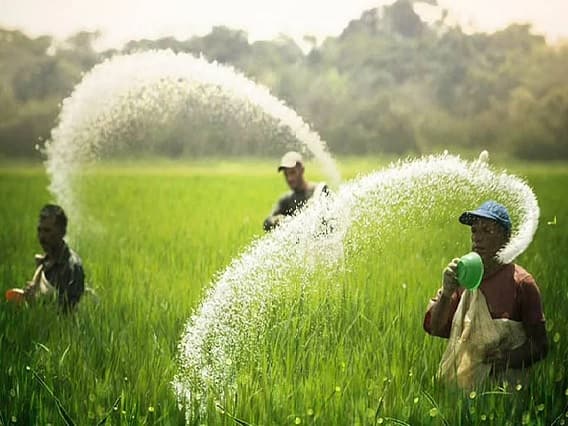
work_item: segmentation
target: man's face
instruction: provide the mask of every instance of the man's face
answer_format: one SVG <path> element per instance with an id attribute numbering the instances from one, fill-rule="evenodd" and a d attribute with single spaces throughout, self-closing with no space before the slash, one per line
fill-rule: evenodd
<path id="1" fill-rule="evenodd" d="M 478 253 L 486 263 L 494 258 L 497 252 L 506 244 L 507 240 L 506 233 L 503 227 L 493 220 L 482 218 L 476 218 L 471 226 L 472 250 Z"/>
<path id="2" fill-rule="evenodd" d="M 38 224 L 37 230 L 39 243 L 45 252 L 53 251 L 60 246 L 64 236 L 64 233 L 60 226 L 57 225 L 56 221 L 55 216 L 48 216 L 44 217 L 40 217 Z"/>
<path id="3" fill-rule="evenodd" d="M 290 168 L 286 168 L 283 170 L 286 181 L 289 187 L 294 191 L 301 189 L 303 181 L 303 177 L 304 169 L 302 165 L 298 164 L 294 167 Z"/>

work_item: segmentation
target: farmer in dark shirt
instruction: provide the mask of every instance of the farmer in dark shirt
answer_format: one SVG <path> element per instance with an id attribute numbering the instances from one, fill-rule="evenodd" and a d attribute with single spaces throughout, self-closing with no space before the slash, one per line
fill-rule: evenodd
<path id="1" fill-rule="evenodd" d="M 309 199 L 322 193 L 329 194 L 328 186 L 323 183 L 316 184 L 308 181 L 304 178 L 304 168 L 302 156 L 298 152 L 289 151 L 282 158 L 277 171 L 284 171 L 284 176 L 291 191 L 279 199 L 270 216 L 264 222 L 264 230 L 269 231 L 276 227 L 284 217 L 294 215 L 298 209 L 302 208 L 306 204 Z"/>
<path id="2" fill-rule="evenodd" d="M 62 208 L 52 204 L 47 204 L 40 210 L 37 230 L 39 242 L 45 253 L 41 255 L 36 255 L 36 263 L 37 267 L 32 280 L 26 287 L 24 291 L 26 299 L 30 301 L 43 296 L 51 296 L 57 300 L 60 307 L 65 311 L 72 309 L 79 301 L 84 291 L 84 273 L 81 260 L 75 252 L 71 250 L 64 240 L 67 226 L 67 218 Z"/>

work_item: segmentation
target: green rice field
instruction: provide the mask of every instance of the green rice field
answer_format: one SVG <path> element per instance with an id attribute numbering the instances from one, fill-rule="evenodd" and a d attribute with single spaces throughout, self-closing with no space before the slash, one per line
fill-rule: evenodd
<path id="1" fill-rule="evenodd" d="M 446 341 L 427 335 L 421 327 L 426 305 L 441 283 L 441 272 L 449 260 L 469 251 L 469 229 L 458 224 L 433 220 L 429 225 L 413 229 L 411 217 L 401 217 L 402 234 L 395 226 L 384 241 L 369 239 L 349 261 L 349 269 L 316 276 L 307 295 L 300 287 L 288 293 L 289 299 L 266 320 L 270 326 L 266 339 L 253 348 L 260 362 L 239 367 L 236 392 L 211 397 L 204 413 L 186 418 L 186 409 L 179 406 L 171 383 L 178 370 L 177 349 L 186 322 L 224 268 L 256 239 L 263 238 L 262 223 L 276 200 L 287 189 L 272 160 L 159 162 L 108 164 L 89 170 L 81 180 L 79 196 L 82 223 L 69 223 L 70 243 L 83 259 L 88 284 L 98 296 L 86 295 L 74 316 L 62 316 L 50 305 L 21 306 L 0 302 L 0 425 L 180 425 L 185 423 L 215 425 L 559 425 L 568 424 L 568 282 L 568 164 L 512 164 L 505 167 L 526 180 L 537 196 L 541 210 L 540 224 L 532 244 L 517 261 L 535 276 L 542 293 L 550 346 L 547 358 L 530 369 L 528 386 L 494 382 L 476 391 L 463 392 L 440 384 L 434 378 Z M 35 233 L 38 208 L 53 199 L 47 189 L 48 179 L 41 165 L 0 165 L 0 224 L 0 290 L 23 286 L 34 271 L 34 256 L 40 249 Z M 382 167 L 385 161 L 353 158 L 337 160 L 345 180 Z M 321 179 L 321 172 L 307 168 L 308 178 Z M 290 287 L 298 286 L 290 276 Z"/>

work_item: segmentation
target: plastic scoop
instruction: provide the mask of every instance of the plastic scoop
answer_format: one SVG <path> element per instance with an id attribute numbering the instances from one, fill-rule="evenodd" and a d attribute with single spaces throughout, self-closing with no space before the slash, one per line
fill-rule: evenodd
<path id="1" fill-rule="evenodd" d="M 17 303 L 21 303 L 25 301 L 25 299 L 24 290 L 19 288 L 14 288 L 7 290 L 5 294 L 6 301 Z"/>
<path id="2" fill-rule="evenodd" d="M 484 271 L 483 261 L 477 252 L 470 252 L 460 258 L 457 267 L 457 279 L 460 285 L 469 290 L 474 290 L 478 288 L 481 283 L 483 277 Z"/>

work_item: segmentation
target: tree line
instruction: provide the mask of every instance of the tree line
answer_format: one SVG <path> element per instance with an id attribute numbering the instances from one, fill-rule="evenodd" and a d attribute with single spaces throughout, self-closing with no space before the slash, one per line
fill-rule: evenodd
<path id="1" fill-rule="evenodd" d="M 297 111 L 327 142 L 332 152 L 344 154 L 421 154 L 445 148 L 487 149 L 525 159 L 547 160 L 568 159 L 568 44 L 549 45 L 543 36 L 533 33 L 529 25 L 514 24 L 498 32 L 465 34 L 459 26 L 447 26 L 444 15 L 438 22 L 428 24 L 414 11 L 412 0 L 399 0 L 391 5 L 365 11 L 358 19 L 352 20 L 338 37 L 328 37 L 321 43 L 308 35 L 303 40 L 312 46 L 306 54 L 293 39 L 284 36 L 268 41 L 249 42 L 247 32 L 225 27 L 214 27 L 208 35 L 181 40 L 170 38 L 131 41 L 119 50 L 96 51 L 93 46 L 100 34 L 93 32 L 80 32 L 58 44 L 49 36 L 32 38 L 19 31 L 0 30 L 0 157 L 38 157 L 36 146 L 46 139 L 56 123 L 61 101 L 70 94 L 85 73 L 102 60 L 114 55 L 152 49 L 165 49 L 205 56 L 209 60 L 232 65 L 253 80 L 267 86 L 271 92 Z M 217 128 L 216 155 L 250 155 L 246 144 L 241 148 L 223 145 L 221 133 Z M 184 155 L 183 148 L 165 155 Z"/>

